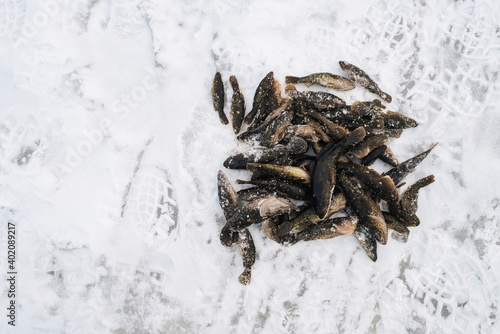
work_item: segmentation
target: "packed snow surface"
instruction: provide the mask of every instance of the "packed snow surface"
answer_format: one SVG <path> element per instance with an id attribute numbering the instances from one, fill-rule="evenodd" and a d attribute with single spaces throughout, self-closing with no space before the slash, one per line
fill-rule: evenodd
<path id="1" fill-rule="evenodd" d="M 0 329 L 2 333 L 492 333 L 499 333 L 500 257 L 499 215 L 500 211 L 500 79 L 500 7 L 495 0 L 461 1 L 434 0 L 286 1 L 37 0 L 0 0 L 0 276 L 7 279 L 7 222 L 16 224 L 16 327 L 7 324 L 8 286 L 2 283 Z M 420 126 L 405 131 L 400 139 L 388 142 L 401 162 L 439 142 L 437 147 L 407 180 L 408 184 L 433 173 L 437 181 L 420 192 L 419 207 L 420 226 L 412 228 L 407 244 L 391 238 L 386 246 L 379 246 L 379 260 L 373 264 L 352 235 L 283 247 L 263 236 L 258 225 L 250 228 L 258 251 L 250 286 L 239 285 L 237 278 L 243 269 L 238 249 L 221 246 L 218 233 L 225 221 L 217 198 L 216 175 L 226 157 L 239 148 L 231 127 L 221 125 L 212 106 L 210 90 L 214 73 L 219 70 L 226 85 L 228 111 L 230 97 L 229 75 L 237 75 L 249 108 L 257 84 L 271 70 L 283 85 L 285 76 L 324 72 L 343 74 L 337 62 L 343 59 L 365 69 L 394 100 L 388 107 L 416 119 Z M 348 102 L 377 98 L 359 86 L 352 91 L 337 93 Z M 246 171 L 226 171 L 232 181 L 250 176 Z"/>

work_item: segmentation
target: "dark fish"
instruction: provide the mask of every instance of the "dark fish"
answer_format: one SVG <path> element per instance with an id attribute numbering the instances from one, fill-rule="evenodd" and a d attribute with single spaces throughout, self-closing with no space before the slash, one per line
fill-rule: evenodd
<path id="1" fill-rule="evenodd" d="M 346 136 L 348 132 L 346 129 L 339 125 L 334 123 L 319 113 L 311 109 L 304 111 L 305 115 L 309 115 L 315 119 L 323 126 L 327 129 L 329 135 L 336 139 L 342 139 Z"/>
<path id="2" fill-rule="evenodd" d="M 275 106 L 274 101 L 274 96 L 270 89 L 264 96 L 262 100 L 257 107 L 255 115 L 253 122 L 249 126 L 248 130 L 252 130 L 258 128 L 277 106 Z"/>
<path id="3" fill-rule="evenodd" d="M 378 135 L 374 135 L 370 137 L 366 138 L 360 143 L 354 147 L 348 152 L 351 157 L 358 158 L 363 158 L 367 156 L 371 151 L 380 146 L 386 144 L 388 139 L 388 135 L 384 134 L 380 134 Z"/>
<path id="4" fill-rule="evenodd" d="M 373 262 L 377 262 L 377 244 L 376 239 L 368 227 L 360 224 L 358 224 L 353 234 L 356 238 L 368 256 Z"/>
<path id="5" fill-rule="evenodd" d="M 381 161 L 382 161 L 390 165 L 391 166 L 395 167 L 399 164 L 398 160 L 392 150 L 388 147 L 382 152 L 382 153 L 379 157 Z"/>
<path id="6" fill-rule="evenodd" d="M 310 209 L 305 210 L 293 219 L 286 221 L 279 225 L 277 232 L 278 235 L 281 236 L 285 235 L 293 231 L 298 232 L 296 231 L 301 231 L 305 229 L 310 225 L 321 221 L 321 218 L 318 217 L 315 212 L 311 207 Z"/>
<path id="7" fill-rule="evenodd" d="M 256 251 L 253 239 L 248 229 L 245 229 L 237 234 L 239 237 L 237 242 L 240 253 L 242 257 L 244 270 L 237 280 L 242 284 L 246 285 L 250 284 L 251 280 L 251 269 L 255 262 L 256 256 Z"/>
<path id="8" fill-rule="evenodd" d="M 416 214 L 406 216 L 402 211 L 400 202 L 396 202 L 398 203 L 388 203 L 388 206 L 389 212 L 405 225 L 407 227 L 412 227 L 417 226 L 420 224 L 420 220 Z"/>
<path id="9" fill-rule="evenodd" d="M 339 162 L 337 165 L 338 170 L 344 170 L 350 174 L 354 175 L 373 191 L 375 195 L 389 202 L 396 202 L 399 200 L 399 196 L 398 191 L 392 179 L 388 176 L 384 176 L 380 174 L 376 171 L 365 166 L 360 165 L 350 162 Z"/>
<path id="10" fill-rule="evenodd" d="M 370 152 L 366 157 L 362 158 L 361 163 L 362 165 L 366 166 L 370 166 L 380 155 L 381 154 L 386 150 L 387 146 L 385 145 L 381 145 Z"/>
<path id="11" fill-rule="evenodd" d="M 286 241 L 286 245 L 292 245 L 300 241 L 306 241 L 326 239 L 330 239 L 338 236 L 350 234 L 354 232 L 359 220 L 357 216 L 352 216 L 348 217 L 343 217 L 335 218 L 323 221 L 316 224 L 313 224 L 304 230 L 285 239 Z"/>
<path id="12" fill-rule="evenodd" d="M 286 110 L 292 106 L 292 100 L 286 99 L 281 106 L 271 112 L 266 118 L 266 119 L 257 126 L 253 126 L 253 125 L 244 132 L 238 135 L 237 138 L 239 140 L 244 141 L 261 136 L 264 131 L 269 124 Z"/>
<path id="13" fill-rule="evenodd" d="M 238 134 L 241 128 L 243 122 L 245 111 L 245 102 L 243 94 L 240 90 L 238 82 L 236 77 L 233 74 L 229 79 L 230 83 L 232 87 L 233 91 L 231 106 L 230 116 L 232 123 L 233 130 L 235 134 Z"/>
<path id="14" fill-rule="evenodd" d="M 306 141 L 297 137 L 293 137 L 287 145 L 280 145 L 280 144 L 270 148 L 259 147 L 251 149 L 245 152 L 234 154 L 227 158 L 225 162 L 223 163 L 224 167 L 231 169 L 245 169 L 247 164 L 255 162 L 266 163 L 274 161 L 286 156 L 302 154 L 307 151 L 308 145 Z"/>
<path id="15" fill-rule="evenodd" d="M 220 238 L 221 244 L 227 247 L 229 247 L 238 242 L 239 234 L 240 233 L 231 229 L 229 224 L 227 222 L 222 229 L 220 234 Z"/>
<path id="16" fill-rule="evenodd" d="M 382 91 L 376 83 L 362 70 L 358 67 L 354 65 L 344 61 L 339 61 L 339 64 L 342 69 L 348 76 L 353 81 L 358 83 L 369 91 L 380 96 L 384 100 L 389 103 L 392 101 L 392 97 L 388 94 Z"/>
<path id="17" fill-rule="evenodd" d="M 242 189 L 237 192 L 239 198 L 245 201 L 250 201 L 261 198 L 271 196 L 285 197 L 287 196 L 276 191 L 273 191 L 263 187 L 252 187 L 250 188 Z"/>
<path id="18" fill-rule="evenodd" d="M 341 170 L 339 177 L 340 184 L 348 201 L 353 207 L 360 219 L 360 223 L 367 226 L 378 241 L 382 244 L 387 244 L 387 227 L 382 213 L 378 204 L 362 189 L 356 184 L 356 179 L 347 177 L 346 172 Z"/>
<path id="19" fill-rule="evenodd" d="M 387 227 L 392 230 L 393 230 L 392 237 L 398 240 L 399 241 L 406 243 L 410 232 L 408 228 L 397 218 L 393 215 L 388 212 L 383 212 L 384 218 L 386 222 Z"/>
<path id="20" fill-rule="evenodd" d="M 406 216 L 411 216 L 415 214 L 418 208 L 418 193 L 421 188 L 425 187 L 434 182 L 434 175 L 430 175 L 426 177 L 419 180 L 407 189 L 407 190 L 403 195 L 400 204 L 402 213 Z"/>
<path id="21" fill-rule="evenodd" d="M 248 170 L 253 173 L 257 171 L 264 171 L 268 173 L 273 176 L 276 176 L 282 179 L 297 183 L 310 184 L 311 182 L 311 176 L 308 172 L 303 169 L 298 167 L 288 166 L 284 166 L 272 164 L 250 163 L 246 165 Z"/>
<path id="22" fill-rule="evenodd" d="M 313 117 L 309 115 L 305 114 L 304 120 L 305 120 L 306 125 L 307 125 L 311 126 L 318 135 L 319 136 L 321 141 L 327 143 L 332 141 L 332 137 L 328 134 L 329 130 Z"/>
<path id="23" fill-rule="evenodd" d="M 270 147 L 274 146 L 283 139 L 286 133 L 286 129 L 291 123 L 294 116 L 293 108 L 287 108 L 284 112 L 268 124 L 264 131 L 261 143 L 265 146 Z"/>
<path id="24" fill-rule="evenodd" d="M 212 93 L 213 105 L 215 110 L 219 116 L 220 122 L 224 125 L 228 124 L 229 122 L 224 112 L 225 96 L 224 90 L 224 86 L 222 81 L 221 74 L 217 71 L 214 78 L 212 88 Z"/>
<path id="25" fill-rule="evenodd" d="M 284 222 L 279 226 L 278 231 L 278 235 L 282 236 L 289 233 L 294 233 L 299 232 L 305 229 L 310 225 L 321 221 L 321 219 L 315 212 L 314 208 L 310 208 L 300 213 L 297 217 L 290 220 Z M 337 193 L 333 195 L 332 203 L 331 203 L 328 214 L 326 216 L 326 220 L 334 214 L 345 208 L 346 204 L 346 199 L 343 193 Z"/>
<path id="26" fill-rule="evenodd" d="M 230 218 L 238 208 L 238 196 L 225 173 L 219 170 L 218 175 L 218 192 L 219 202 L 224 214 L 227 221 Z"/>
<path id="27" fill-rule="evenodd" d="M 311 195 L 311 188 L 304 186 L 292 184 L 286 181 L 282 180 L 273 179 L 267 180 L 262 180 L 246 181 L 237 179 L 235 183 L 242 184 L 250 184 L 255 185 L 269 189 L 269 190 L 278 192 L 280 194 L 284 194 L 288 197 L 293 199 L 302 200 L 309 200 Z"/>
<path id="28" fill-rule="evenodd" d="M 359 101 L 355 101 L 351 106 L 351 110 L 353 113 L 357 113 L 363 116 L 378 119 L 382 119 L 386 128 L 393 129 L 402 129 L 415 127 L 419 124 L 413 119 L 400 113 L 378 108 L 371 108 Z"/>
<path id="29" fill-rule="evenodd" d="M 427 156 L 437 144 L 436 142 L 431 148 L 424 152 L 399 164 L 399 165 L 384 173 L 384 175 L 387 175 L 392 178 L 395 184 L 399 184 L 407 175 L 415 170 L 416 166 L 420 164 Z"/>
<path id="30" fill-rule="evenodd" d="M 257 88 L 254 96 L 252 109 L 246 116 L 244 120 L 245 123 L 248 124 L 252 123 L 253 120 L 257 113 L 258 107 L 267 94 L 269 90 L 273 84 L 274 79 L 272 70 L 262 79 Z"/>
<path id="31" fill-rule="evenodd" d="M 322 219 L 326 217 L 331 203 L 336 181 L 336 164 L 340 155 L 345 149 L 358 143 L 365 137 L 365 130 L 362 128 L 358 128 L 342 140 L 337 143 L 330 143 L 319 152 L 318 159 L 313 175 L 312 185 L 313 191 L 314 204 L 317 215 Z"/>
<path id="32" fill-rule="evenodd" d="M 313 107 L 318 108 L 337 108 L 341 106 L 345 106 L 346 104 L 344 100 L 333 94 L 327 92 L 315 91 L 309 91 L 301 92 L 297 91 L 293 84 L 288 84 L 285 88 L 285 93 L 291 97 L 296 99 L 300 99 L 309 104 Z"/>
<path id="33" fill-rule="evenodd" d="M 225 173 L 219 170 L 218 175 L 218 191 L 219 203 L 223 211 L 226 221 L 230 219 L 238 209 L 238 196 Z M 222 244 L 228 247 L 235 243 L 238 237 L 238 232 L 232 231 L 227 223 L 223 228 L 220 235 L 220 239 Z"/>
<path id="34" fill-rule="evenodd" d="M 341 91 L 346 91 L 354 89 L 355 85 L 352 81 L 344 77 L 337 75 L 329 73 L 314 73 L 303 77 L 285 76 L 285 83 L 288 84 L 303 83 L 308 87 L 317 84 L 330 88 Z"/>

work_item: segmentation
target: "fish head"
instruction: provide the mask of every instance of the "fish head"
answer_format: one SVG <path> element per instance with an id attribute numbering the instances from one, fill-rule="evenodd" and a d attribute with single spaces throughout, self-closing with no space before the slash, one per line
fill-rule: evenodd
<path id="1" fill-rule="evenodd" d="M 286 199 L 273 196 L 270 196 L 261 200 L 259 204 L 260 216 L 265 218 L 274 217 L 282 214 L 289 213 L 296 208 L 294 204 L 290 201 Z"/>
<path id="2" fill-rule="evenodd" d="M 226 224 L 222 229 L 220 235 L 220 240 L 222 245 L 229 247 L 231 246 L 238 241 L 238 232 L 234 231 L 230 229 L 228 224 Z"/>

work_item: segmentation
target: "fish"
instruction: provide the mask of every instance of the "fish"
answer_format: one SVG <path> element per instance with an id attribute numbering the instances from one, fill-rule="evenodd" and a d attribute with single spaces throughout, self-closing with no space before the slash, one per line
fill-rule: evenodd
<path id="1" fill-rule="evenodd" d="M 378 257 L 377 252 L 377 244 L 376 239 L 368 227 L 358 223 L 355 230 L 353 234 L 360 244 L 365 251 L 369 258 L 374 262 L 376 262 Z"/>
<path id="2" fill-rule="evenodd" d="M 274 78 L 274 73 L 271 71 L 262 79 L 258 86 L 254 95 L 253 103 L 251 111 L 246 115 L 244 120 L 245 124 L 251 124 L 257 113 L 258 107 L 267 94 L 269 90 L 273 84 Z"/>
<path id="3" fill-rule="evenodd" d="M 393 167 L 396 167 L 399 163 L 398 159 L 397 158 L 393 152 L 388 146 L 384 151 L 380 154 L 379 159 L 384 162 L 388 164 Z"/>
<path id="4" fill-rule="evenodd" d="M 399 241 L 406 243 L 410 232 L 408 228 L 396 217 L 388 212 L 382 212 L 388 228 L 389 229 L 393 230 L 392 237 L 398 240 Z"/>
<path id="5" fill-rule="evenodd" d="M 377 196 L 388 202 L 396 202 L 399 200 L 399 196 L 398 191 L 392 179 L 388 176 L 384 176 L 380 174 L 376 171 L 370 168 L 350 162 L 340 162 L 336 165 L 338 170 L 344 170 L 350 174 L 354 175 L 358 179 L 364 184 L 370 188 Z"/>
<path id="6" fill-rule="evenodd" d="M 220 72 L 217 72 L 214 77 L 212 88 L 212 96 L 214 109 L 218 113 L 220 121 L 223 125 L 227 125 L 229 122 L 224 112 L 225 96 L 224 89 L 224 85 L 221 76 Z"/>
<path id="7" fill-rule="evenodd" d="M 345 61 L 338 61 L 341 68 L 347 75 L 351 80 L 359 84 L 366 89 L 371 92 L 378 95 L 385 101 L 390 104 L 393 98 L 388 94 L 382 91 L 379 87 L 377 83 L 373 80 L 362 70 L 358 67 Z"/>
<path id="8" fill-rule="evenodd" d="M 309 200 L 311 195 L 311 188 L 303 185 L 298 185 L 282 180 L 276 179 L 262 180 L 258 180 L 248 181 L 237 179 L 236 182 L 238 184 L 250 184 L 258 186 L 264 187 L 279 194 L 283 194 L 287 197 L 292 199 L 303 200 Z"/>
<path id="9" fill-rule="evenodd" d="M 401 129 L 412 128 L 418 126 L 418 122 L 410 117 L 404 115 L 400 113 L 376 107 L 371 108 L 359 101 L 355 101 L 351 106 L 351 111 L 360 115 L 367 117 L 378 119 L 382 119 L 384 122 L 384 126 L 389 129 Z"/>
<path id="10" fill-rule="evenodd" d="M 327 130 L 329 135 L 338 140 L 338 139 L 342 139 L 349 133 L 346 129 L 339 125 L 332 122 L 328 119 L 319 113 L 313 110 L 309 109 L 304 112 L 305 115 L 308 115 L 312 117 L 320 123 Z"/>
<path id="11" fill-rule="evenodd" d="M 415 169 L 428 155 L 436 146 L 439 143 L 435 143 L 431 148 L 399 164 L 395 167 L 388 171 L 383 174 L 391 177 L 396 185 L 400 183 L 407 175 L 415 170 Z"/>
<path id="12" fill-rule="evenodd" d="M 289 96 L 295 99 L 299 99 L 310 105 L 311 107 L 318 108 L 336 108 L 347 105 L 345 101 L 339 97 L 333 94 L 327 92 L 317 91 L 312 91 L 298 92 L 294 84 L 288 84 L 285 88 L 285 93 Z"/>
<path id="13" fill-rule="evenodd" d="M 387 244 L 387 237 L 388 233 L 386 224 L 382 213 L 378 204 L 359 186 L 356 178 L 347 176 L 346 172 L 342 170 L 339 175 L 339 181 L 347 200 L 351 205 L 360 219 L 360 224 L 367 226 L 379 243 L 383 244 Z"/>
<path id="14" fill-rule="evenodd" d="M 261 144 L 267 147 L 271 147 L 275 145 L 283 139 L 286 133 L 286 129 L 291 123 L 294 117 L 294 113 L 292 108 L 287 108 L 283 113 L 269 123 L 265 129 L 262 137 Z"/>
<path id="15" fill-rule="evenodd" d="M 261 122 L 257 125 L 252 124 L 246 131 L 238 135 L 237 139 L 241 141 L 247 141 L 247 140 L 261 136 L 270 123 L 273 121 L 292 106 L 292 100 L 286 98 L 281 105 L 270 113 L 265 119 L 265 120 Z"/>
<path id="16" fill-rule="evenodd" d="M 281 236 L 285 235 L 289 233 L 296 233 L 301 231 L 305 229 L 312 224 L 320 222 L 322 220 L 315 212 L 314 208 L 311 207 L 306 210 L 302 211 L 298 216 L 290 220 L 286 221 L 279 225 L 278 230 L 278 235 Z M 343 193 L 340 192 L 333 195 L 333 199 L 328 212 L 325 219 L 327 219 L 336 213 L 345 208 L 346 204 L 346 199 Z"/>
<path id="17" fill-rule="evenodd" d="M 237 279 L 242 285 L 246 285 L 250 284 L 251 280 L 251 269 L 255 262 L 256 256 L 256 251 L 253 239 L 248 229 L 244 229 L 244 230 L 238 233 L 238 239 L 237 243 L 241 257 L 242 257 L 244 270 Z"/>
<path id="18" fill-rule="evenodd" d="M 245 169 L 248 163 L 266 163 L 274 161 L 283 157 L 301 154 L 306 152 L 308 148 L 307 142 L 301 138 L 294 137 L 285 145 L 279 144 L 273 147 L 260 147 L 252 148 L 244 152 L 234 154 L 230 156 L 224 161 L 223 166 L 230 169 Z"/>
<path id="19" fill-rule="evenodd" d="M 349 149 L 348 155 L 355 158 L 363 158 L 367 156 L 371 151 L 380 146 L 386 144 L 388 139 L 388 135 L 384 134 L 378 134 L 380 135 L 375 135 L 368 137 L 361 142 L 350 150 Z"/>
<path id="20" fill-rule="evenodd" d="M 298 167 L 288 166 L 284 166 L 272 164 L 250 163 L 246 165 L 248 170 L 253 173 L 257 171 L 264 171 L 268 173 L 272 176 L 276 176 L 282 179 L 297 183 L 308 184 L 308 186 L 311 182 L 311 176 L 308 172 L 303 169 Z"/>
<path id="21" fill-rule="evenodd" d="M 258 199 L 270 196 L 285 197 L 286 197 L 286 195 L 277 191 L 274 191 L 264 187 L 256 186 L 258 187 L 253 187 L 240 190 L 237 192 L 238 196 L 241 200 L 247 201 L 251 201 L 255 199 Z"/>
<path id="22" fill-rule="evenodd" d="M 420 189 L 429 185 L 435 181 L 434 175 L 430 175 L 419 180 L 409 187 L 402 197 L 400 202 L 401 208 L 402 213 L 406 216 L 411 216 L 415 214 L 418 208 L 418 194 Z"/>
<path id="23" fill-rule="evenodd" d="M 409 215 L 405 215 L 402 211 L 401 205 L 401 201 L 396 202 L 398 203 L 387 203 L 388 205 L 388 209 L 390 214 L 394 216 L 407 227 L 412 227 L 417 226 L 420 224 L 420 220 L 416 214 Z"/>
<path id="24" fill-rule="evenodd" d="M 262 227 L 262 233 L 268 238 L 277 242 L 277 243 L 281 243 L 281 241 L 280 237 L 277 233 L 278 223 L 278 218 L 268 218 L 262 222 L 261 229 Z"/>
<path id="25" fill-rule="evenodd" d="M 218 193 L 219 203 L 223 211 L 226 221 L 230 219 L 238 209 L 238 196 L 230 182 L 227 176 L 223 171 L 219 170 L 218 175 Z M 222 229 L 220 235 L 220 239 L 221 243 L 225 246 L 230 246 L 236 242 L 238 237 L 238 232 L 233 231 L 229 229 L 229 225 L 227 223 Z"/>
<path id="26" fill-rule="evenodd" d="M 237 134 L 239 133 L 242 125 L 245 114 L 245 109 L 246 109 L 244 96 L 241 91 L 236 77 L 233 74 L 229 79 L 233 92 L 231 104 L 230 116 L 234 133 Z"/>
<path id="27" fill-rule="evenodd" d="M 238 196 L 236 192 L 230 182 L 227 176 L 223 171 L 219 170 L 218 175 L 218 191 L 219 203 L 223 211 L 224 215 L 227 221 L 231 217 L 238 208 Z"/>
<path id="28" fill-rule="evenodd" d="M 288 84 L 304 83 L 308 87 L 309 87 L 315 84 L 321 85 L 330 88 L 341 91 L 348 91 L 354 89 L 355 85 L 352 81 L 347 78 L 337 75 L 330 73 L 314 73 L 303 77 L 287 76 L 285 78 L 285 83 Z"/>
<path id="29" fill-rule="evenodd" d="M 249 125 L 248 130 L 252 130 L 259 127 L 272 112 L 275 108 L 280 106 L 275 106 L 274 101 L 274 95 L 270 89 L 264 96 L 262 100 L 257 107 L 256 110 L 253 122 Z"/>
<path id="30" fill-rule="evenodd" d="M 369 166 L 374 163 L 375 160 L 386 150 L 387 146 L 386 145 L 382 145 L 374 149 L 367 155 L 361 159 L 361 165 L 368 166 Z"/>
<path id="31" fill-rule="evenodd" d="M 238 242 L 239 234 L 239 232 L 232 230 L 229 224 L 227 223 L 226 223 L 221 230 L 220 234 L 220 238 L 221 244 L 227 247 L 231 247 L 234 244 Z"/>
<path id="32" fill-rule="evenodd" d="M 354 232 L 359 220 L 358 216 L 350 216 L 348 217 L 341 217 L 330 219 L 309 225 L 306 229 L 298 233 L 290 235 L 288 238 L 285 238 L 285 244 L 289 246 L 301 241 L 307 241 L 329 239 L 344 235 L 350 234 Z"/>
<path id="33" fill-rule="evenodd" d="M 324 219 L 328 213 L 329 208 L 331 204 L 336 181 L 336 164 L 339 157 L 342 152 L 349 147 L 357 144 L 365 137 L 365 129 L 361 127 L 352 132 L 342 140 L 336 143 L 331 143 L 324 147 L 318 155 L 318 159 L 313 174 L 312 182 L 314 205 L 316 213 L 321 219 Z"/>

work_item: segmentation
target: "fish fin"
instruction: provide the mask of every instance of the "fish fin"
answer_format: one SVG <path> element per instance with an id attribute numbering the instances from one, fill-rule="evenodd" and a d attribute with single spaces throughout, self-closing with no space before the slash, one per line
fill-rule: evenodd
<path id="1" fill-rule="evenodd" d="M 245 268 L 242 274 L 238 277 L 238 281 L 243 285 L 247 285 L 250 284 L 251 280 L 251 269 L 247 268 Z"/>
<path id="2" fill-rule="evenodd" d="M 315 83 L 309 82 L 308 82 L 303 83 L 307 86 L 305 87 L 310 87 Z"/>
<path id="3" fill-rule="evenodd" d="M 384 92 L 381 92 L 380 97 L 385 101 L 388 103 L 391 103 L 392 101 L 392 97 L 388 94 Z"/>
<path id="4" fill-rule="evenodd" d="M 368 215 L 364 217 L 363 218 L 366 224 L 372 232 L 377 241 L 384 245 L 387 243 L 388 235 L 387 225 L 386 224 L 384 219 L 380 217 L 378 217 L 374 215 Z"/>
<path id="5" fill-rule="evenodd" d="M 300 78 L 299 77 L 291 76 L 286 76 L 285 79 L 285 83 L 288 84 L 293 84 L 298 83 Z"/>

